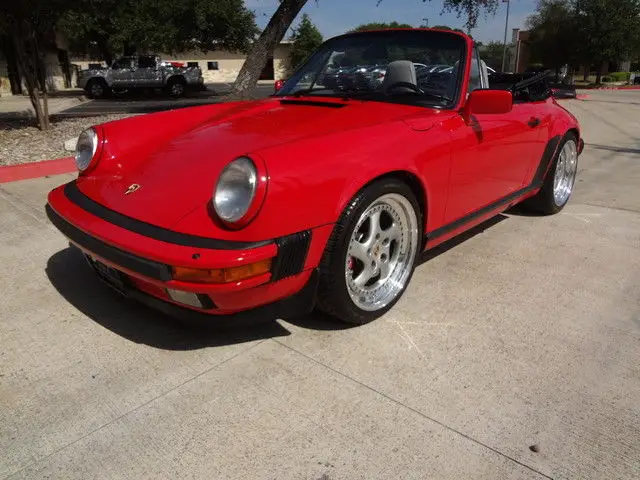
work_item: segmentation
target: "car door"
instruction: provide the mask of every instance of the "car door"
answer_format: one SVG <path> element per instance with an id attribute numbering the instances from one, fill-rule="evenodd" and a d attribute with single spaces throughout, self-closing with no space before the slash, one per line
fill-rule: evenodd
<path id="1" fill-rule="evenodd" d="M 133 81 L 136 86 L 145 87 L 158 87 L 162 84 L 161 77 L 157 62 L 157 57 L 150 55 L 145 55 L 138 57 L 137 67 L 132 76 Z"/>
<path id="2" fill-rule="evenodd" d="M 133 62 L 133 57 L 121 57 L 113 62 L 111 69 L 112 87 L 127 87 L 131 83 L 133 72 L 132 73 Z"/>
<path id="3" fill-rule="evenodd" d="M 538 112 L 535 106 L 527 104 L 514 104 L 511 112 L 504 114 L 482 114 L 474 116 L 474 121 L 467 124 L 461 117 L 454 125 L 451 132 L 452 147 L 452 158 L 448 201 L 445 216 L 446 224 L 455 221 L 497 202 L 522 188 L 534 157 L 540 158 L 544 146 L 540 147 L 540 127 L 542 123 L 533 120 Z M 480 72 L 479 57 L 473 53 L 470 90 L 483 87 Z"/>

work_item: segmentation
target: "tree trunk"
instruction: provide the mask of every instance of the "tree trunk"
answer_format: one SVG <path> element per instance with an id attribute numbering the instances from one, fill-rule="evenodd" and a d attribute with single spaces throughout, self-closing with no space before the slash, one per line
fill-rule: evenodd
<path id="1" fill-rule="evenodd" d="M 269 53 L 273 52 L 276 47 L 284 37 L 291 24 L 300 11 L 307 2 L 307 0 L 282 0 L 278 8 L 270 20 L 267 26 L 258 39 L 254 43 L 233 86 L 232 96 L 246 97 L 255 86 L 263 69 L 267 62 Z"/>
<path id="2" fill-rule="evenodd" d="M 45 130 L 49 128 L 48 117 L 45 117 L 42 107 L 39 100 L 38 84 L 37 63 L 35 59 L 35 40 L 32 35 L 24 32 L 24 27 L 14 24 L 11 29 L 11 33 L 15 41 L 16 57 L 18 67 L 26 84 L 30 100 L 34 110 L 38 126 L 41 130 Z"/>
<path id="3" fill-rule="evenodd" d="M 601 84 L 602 74 L 602 67 L 600 67 L 597 69 L 596 76 L 596 85 L 600 85 Z"/>

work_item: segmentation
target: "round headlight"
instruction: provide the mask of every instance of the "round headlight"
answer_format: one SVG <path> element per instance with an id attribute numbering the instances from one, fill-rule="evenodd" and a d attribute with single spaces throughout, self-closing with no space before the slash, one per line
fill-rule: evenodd
<path id="1" fill-rule="evenodd" d="M 246 157 L 240 157 L 227 165 L 223 170 L 218 180 L 213 196 L 214 209 L 219 217 L 226 222 L 233 223 L 243 218 L 249 209 L 255 197 L 257 184 L 257 170 L 252 160 Z"/>
<path id="2" fill-rule="evenodd" d="M 91 163 L 95 155 L 98 144 L 98 137 L 96 132 L 92 127 L 83 131 L 79 136 L 76 147 L 75 159 L 78 170 L 83 171 L 87 169 Z"/>

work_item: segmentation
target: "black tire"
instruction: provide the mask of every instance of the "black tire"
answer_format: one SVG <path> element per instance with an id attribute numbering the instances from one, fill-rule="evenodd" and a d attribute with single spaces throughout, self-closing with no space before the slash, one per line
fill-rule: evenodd
<path id="1" fill-rule="evenodd" d="M 420 207 L 411 188 L 405 183 L 400 180 L 391 178 L 378 181 L 362 189 L 350 202 L 340 217 L 327 244 L 319 269 L 319 283 L 317 301 L 317 305 L 320 310 L 344 322 L 357 325 L 366 324 L 380 317 L 392 308 L 402 296 L 412 278 L 416 264 L 422 250 L 422 229 L 423 221 Z M 383 308 L 373 311 L 364 310 L 357 306 L 350 296 L 345 275 L 345 266 L 350 240 L 358 221 L 367 208 L 382 196 L 388 194 L 400 194 L 412 205 L 417 221 L 417 237 L 414 257 L 410 263 L 410 272 L 402 289 L 397 293 L 396 297 Z"/>
<path id="2" fill-rule="evenodd" d="M 559 144 L 551 166 L 544 180 L 541 190 L 534 196 L 524 201 L 522 205 L 526 210 L 544 215 L 551 215 L 559 213 L 566 205 L 570 199 L 570 195 L 565 202 L 560 205 L 557 204 L 554 197 L 554 180 L 560 154 L 567 142 L 572 141 L 577 145 L 578 141 L 576 135 L 570 132 L 566 134 Z"/>
<path id="3" fill-rule="evenodd" d="M 110 94 L 110 90 L 105 80 L 101 79 L 90 79 L 85 88 L 85 91 L 88 97 L 92 99 L 97 99 L 104 98 Z"/>
<path id="4" fill-rule="evenodd" d="M 168 80 L 166 89 L 168 94 L 174 98 L 178 98 L 184 96 L 186 89 L 186 81 L 181 77 L 173 77 Z"/>

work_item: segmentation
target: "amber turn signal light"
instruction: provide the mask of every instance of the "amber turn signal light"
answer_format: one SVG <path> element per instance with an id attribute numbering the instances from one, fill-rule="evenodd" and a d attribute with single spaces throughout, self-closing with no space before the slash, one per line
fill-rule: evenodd
<path id="1" fill-rule="evenodd" d="M 186 282 L 219 284 L 236 282 L 271 272 L 272 259 L 268 258 L 255 263 L 233 267 L 217 269 L 198 269 L 186 267 L 173 267 L 173 279 Z"/>

